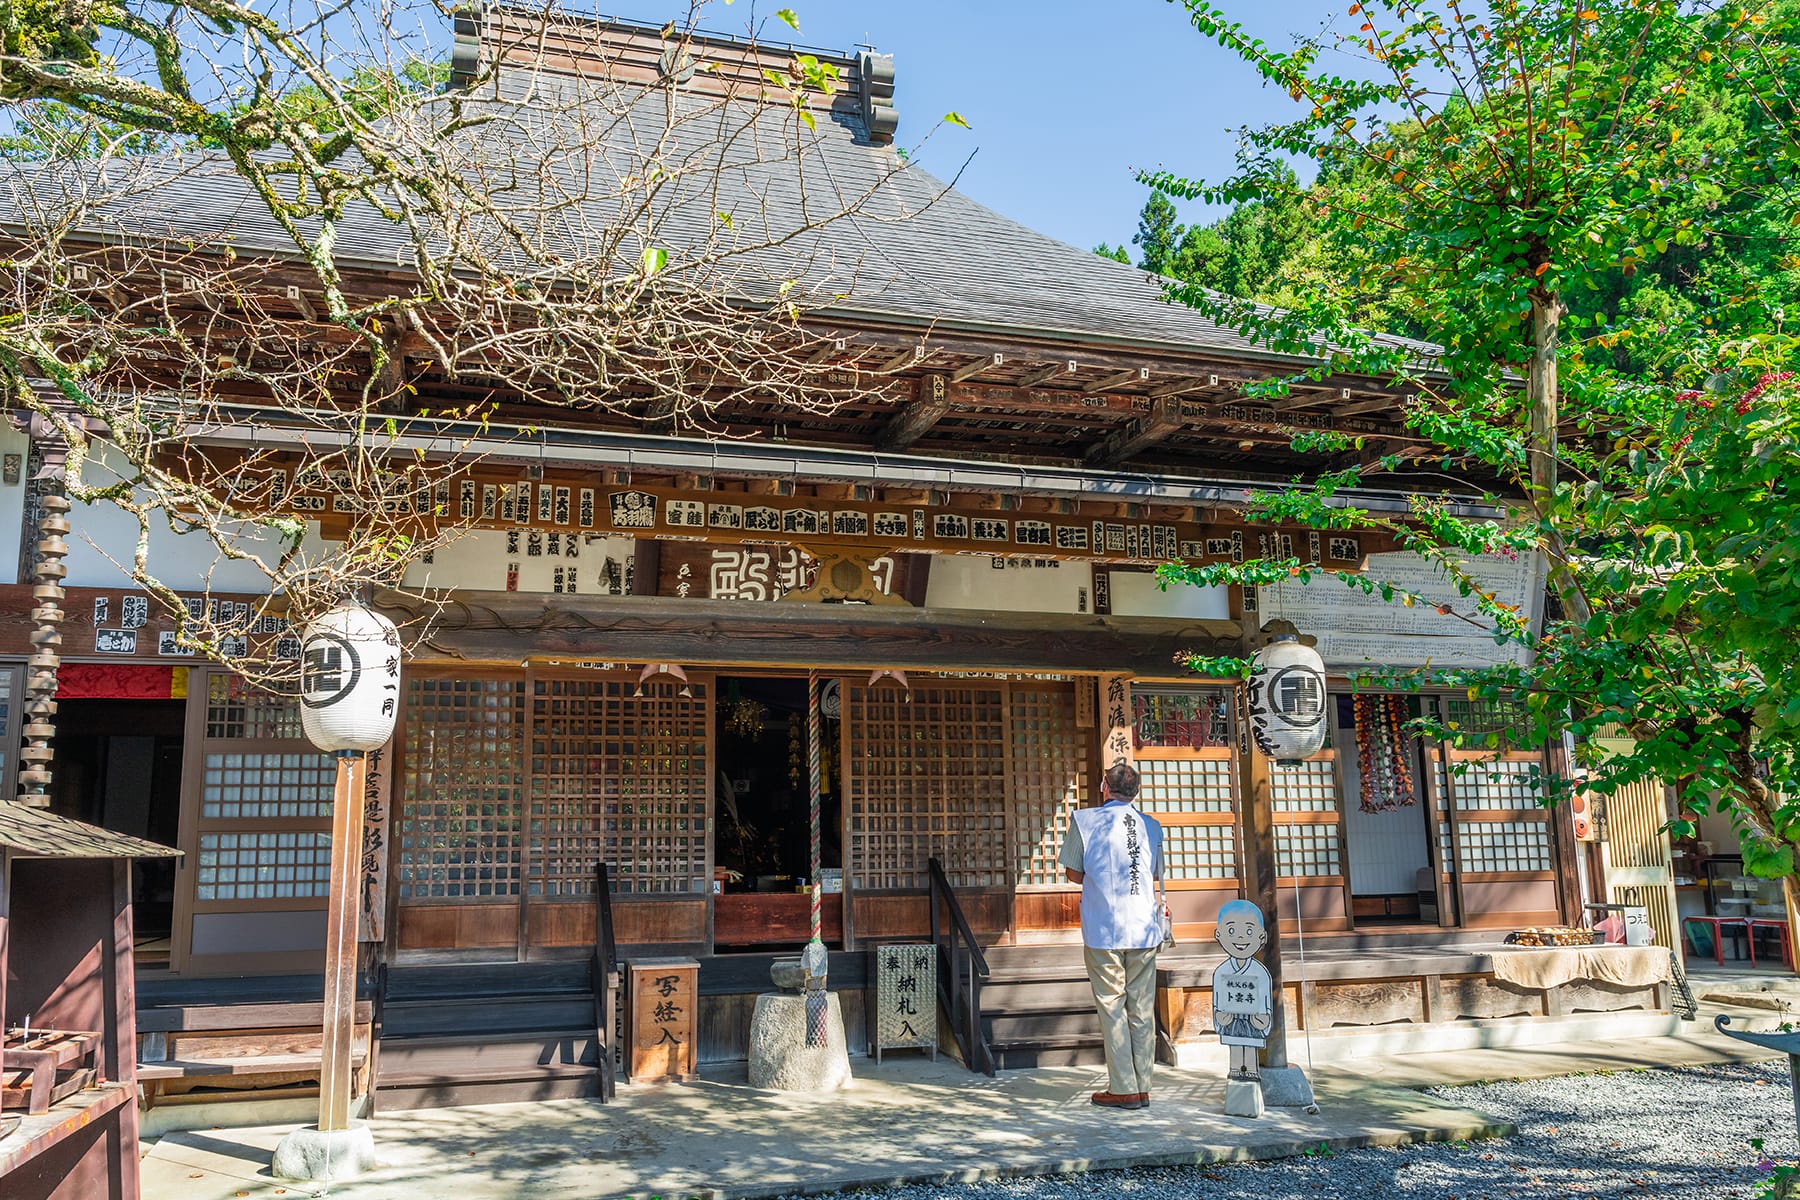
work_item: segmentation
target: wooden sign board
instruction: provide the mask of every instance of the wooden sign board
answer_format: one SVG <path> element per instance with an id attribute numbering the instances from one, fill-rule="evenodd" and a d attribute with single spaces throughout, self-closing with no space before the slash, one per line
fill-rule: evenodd
<path id="1" fill-rule="evenodd" d="M 905 1048 L 928 1049 L 935 1060 L 937 1049 L 937 986 L 935 945 L 923 944 L 886 944 L 873 952 L 877 960 L 874 1050 L 879 1064 L 883 1050 Z"/>
<path id="2" fill-rule="evenodd" d="M 645 958 L 626 962 L 626 1076 L 633 1083 L 692 1080 L 697 1077 L 697 961 L 689 958 Z"/>
<path id="3" fill-rule="evenodd" d="M 265 484 L 258 500 L 318 522 L 328 531 L 368 516 L 371 494 L 379 494 L 384 519 L 416 517 L 424 527 L 447 521 L 472 527 L 619 534 L 714 543 L 831 546 L 922 553 L 980 553 L 1130 563 L 1243 561 L 1254 542 L 1245 525 L 1118 515 L 1116 503 L 1073 513 L 991 508 L 986 497 L 952 494 L 929 501 L 837 500 L 823 497 L 605 484 L 592 473 L 544 471 L 541 479 L 526 480 L 486 464 L 428 475 L 411 464 L 384 487 L 342 473 L 262 458 L 251 469 Z M 1332 538 L 1331 551 L 1355 556 L 1325 562 L 1348 569 L 1358 567 L 1364 549 L 1355 538 Z M 188 467 L 232 478 L 231 466 L 209 449 L 205 463 Z M 1285 543 L 1304 545 L 1305 532 L 1289 529 Z"/>

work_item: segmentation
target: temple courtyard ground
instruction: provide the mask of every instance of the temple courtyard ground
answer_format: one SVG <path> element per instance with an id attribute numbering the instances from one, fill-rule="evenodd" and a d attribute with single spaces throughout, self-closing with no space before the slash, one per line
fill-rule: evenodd
<path id="1" fill-rule="evenodd" d="M 1799 1156 L 1787 1066 L 1711 1031 L 1714 1011 L 1769 1025 L 1780 1020 L 1791 980 L 1769 992 L 1710 1000 L 1678 1036 L 1610 1039 L 1321 1063 L 1314 1074 L 1320 1112 L 1274 1108 L 1260 1121 L 1224 1117 L 1220 1071 L 1162 1069 L 1153 1106 L 1137 1113 L 1103 1113 L 1086 1102 L 1104 1074 L 1091 1068 L 1056 1068 L 978 1076 L 951 1061 L 892 1056 L 882 1065 L 857 1059 L 855 1087 L 825 1098 L 763 1092 L 747 1087 L 742 1068 L 714 1071 L 694 1084 L 621 1087 L 615 1105 L 567 1100 L 379 1114 L 371 1122 L 384 1168 L 361 1179 L 322 1186 L 273 1179 L 267 1162 L 289 1124 L 170 1133 L 149 1146 L 142 1167 L 145 1200 L 235 1200 L 328 1195 L 350 1200 L 535 1198 L 729 1200 L 889 1186 L 883 1200 L 1052 1200 L 1131 1191 L 1149 1197 L 1382 1197 L 1468 1200 L 1627 1196 L 1677 1200 L 1753 1195 L 1759 1178 L 1754 1138 L 1776 1159 Z M 1727 984 L 1696 978 L 1696 992 L 1717 993 Z"/>

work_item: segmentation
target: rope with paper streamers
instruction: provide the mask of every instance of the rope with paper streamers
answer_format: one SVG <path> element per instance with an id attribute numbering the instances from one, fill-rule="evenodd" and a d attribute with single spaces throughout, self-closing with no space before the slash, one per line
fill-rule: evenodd
<path id="1" fill-rule="evenodd" d="M 807 972 L 806 997 L 806 1046 L 813 1047 L 825 1046 L 828 1005 L 826 986 L 828 955 L 822 939 L 822 902 L 820 876 L 822 866 L 821 791 L 822 776 L 821 767 L 822 728 L 819 681 L 815 675 L 808 675 L 808 762 L 810 793 L 810 844 L 811 894 L 810 917 L 811 938 L 802 956 L 802 962 Z"/>

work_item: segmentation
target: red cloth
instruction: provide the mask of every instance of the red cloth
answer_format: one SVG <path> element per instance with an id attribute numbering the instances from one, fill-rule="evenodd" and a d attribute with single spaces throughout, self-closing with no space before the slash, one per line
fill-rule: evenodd
<path id="1" fill-rule="evenodd" d="M 77 699 L 167 700 L 185 695 L 185 688 L 177 691 L 175 685 L 175 671 L 187 669 L 161 665 L 113 664 L 64 664 L 58 670 L 58 699 Z"/>

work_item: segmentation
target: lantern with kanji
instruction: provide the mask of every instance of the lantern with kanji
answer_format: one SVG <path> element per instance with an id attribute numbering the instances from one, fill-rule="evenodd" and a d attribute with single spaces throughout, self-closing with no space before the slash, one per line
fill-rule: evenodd
<path id="1" fill-rule="evenodd" d="M 1249 683 L 1250 728 L 1259 749 L 1283 766 L 1294 766 L 1322 749 L 1326 736 L 1326 682 L 1322 659 L 1313 648 L 1302 643 L 1296 634 L 1280 633 L 1254 655 Z"/>
<path id="2" fill-rule="evenodd" d="M 302 644 L 301 706 L 304 734 L 316 747 L 327 752 L 363 752 L 378 749 L 387 743 L 394 729 L 399 695 L 401 647 L 396 627 L 384 616 L 359 604 L 344 604 L 325 613 L 308 626 Z"/>

